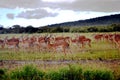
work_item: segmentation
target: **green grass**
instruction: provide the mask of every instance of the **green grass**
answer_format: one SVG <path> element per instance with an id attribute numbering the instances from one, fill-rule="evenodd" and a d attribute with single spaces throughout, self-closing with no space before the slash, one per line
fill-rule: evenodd
<path id="1" fill-rule="evenodd" d="M 19 69 L 11 70 L 13 71 L 4 72 L 4 70 L 1 71 L 5 73 L 3 74 L 2 72 L 2 76 L 7 76 L 5 77 L 1 77 L 1 80 L 115 80 L 114 75 L 111 70 L 109 70 L 103 69 L 105 70 L 99 69 L 100 70 L 93 69 L 89 69 L 85 70 L 79 66 L 77 65 L 69 65 L 56 70 L 57 69 L 47 71 L 39 70 L 41 69 L 34 67 L 36 66 L 28 65 L 24 67 Z"/>
<path id="2" fill-rule="evenodd" d="M 74 46 L 72 46 L 70 50 L 73 52 L 71 53 L 67 53 L 65 56 L 65 54 L 61 52 L 60 54 L 60 52 L 56 53 L 50 52 L 40 52 L 32 49 L 32 52 L 31 50 L 25 51 L 21 49 L 20 50 L 4 49 L 0 49 L 0 60 L 73 60 L 88 59 L 100 59 L 98 58 L 107 59 L 120 59 L 120 51 L 110 44 L 103 42 L 105 43 L 100 42 L 102 43 L 92 43 L 92 47 L 91 48 L 87 47 L 84 49 L 77 48 Z"/>
<path id="3" fill-rule="evenodd" d="M 20 52 L 22 51 L 18 52 L 6 51 L 0 51 L 0 60 L 74 60 L 89 59 L 94 59 L 92 60 L 101 58 L 104 59 L 120 59 L 120 53 L 119 55 L 118 51 L 114 50 L 109 50 L 107 51 L 95 51 L 81 52 L 83 53 L 79 52 L 70 54 L 72 53 L 68 53 L 65 57 L 64 53 L 45 53 L 33 52 L 35 53 L 31 52 Z"/>
<path id="4" fill-rule="evenodd" d="M 20 70 L 21 69 L 17 70 L 10 72 L 10 79 L 13 80 L 13 79 L 16 80 L 42 80 L 44 75 L 44 72 L 39 70 L 31 65 L 27 66 L 24 67 Z"/>

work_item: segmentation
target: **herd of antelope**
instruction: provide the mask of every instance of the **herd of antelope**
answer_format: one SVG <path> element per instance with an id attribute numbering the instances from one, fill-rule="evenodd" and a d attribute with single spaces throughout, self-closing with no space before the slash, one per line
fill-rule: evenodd
<path id="1" fill-rule="evenodd" d="M 114 43 L 117 47 L 118 48 L 120 49 L 120 34 L 117 34 L 113 33 L 115 34 L 109 33 L 110 34 L 106 33 L 100 33 L 102 34 L 97 33 L 97 34 L 92 35 L 92 38 L 89 38 L 83 35 L 75 35 L 75 37 L 74 38 L 69 36 L 62 36 L 48 35 L 40 36 L 36 35 L 32 36 L 22 36 L 18 38 L 16 37 L 9 38 L 7 35 L 3 40 L 1 37 L 0 42 L 0 47 L 2 48 L 15 49 L 19 50 L 17 49 L 22 49 L 22 48 L 27 50 L 28 49 L 38 49 L 40 51 L 47 51 L 58 52 L 58 51 L 62 52 L 66 54 L 69 51 L 71 54 L 71 47 L 72 45 L 76 45 L 77 47 L 82 48 L 80 49 L 87 47 L 85 46 L 91 47 L 92 47 L 92 46 L 91 42 L 93 41 L 97 42 L 100 41 L 104 41 L 102 40 Z"/>

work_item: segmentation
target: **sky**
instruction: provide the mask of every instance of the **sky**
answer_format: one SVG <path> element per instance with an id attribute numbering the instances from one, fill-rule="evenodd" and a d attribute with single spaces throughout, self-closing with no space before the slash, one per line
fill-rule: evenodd
<path id="1" fill-rule="evenodd" d="M 54 24 L 59 23 L 67 22 L 72 21 L 83 20 L 97 17 L 109 15 L 116 14 L 120 14 L 120 0 L 0 0 L 0 25 L 3 25 L 5 27 L 10 27 L 14 25 L 20 25 L 24 27 L 31 25 L 35 27 L 37 27 Z"/>

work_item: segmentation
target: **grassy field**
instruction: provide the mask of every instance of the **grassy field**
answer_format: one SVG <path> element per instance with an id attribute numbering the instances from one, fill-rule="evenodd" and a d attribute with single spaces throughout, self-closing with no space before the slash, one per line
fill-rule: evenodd
<path id="1" fill-rule="evenodd" d="M 62 36 L 68 36 L 75 37 L 76 34 L 83 35 L 84 35 L 92 40 L 92 44 L 91 42 L 92 47 L 87 47 L 83 49 L 84 48 L 79 48 L 75 46 L 72 45 L 70 48 L 70 49 L 72 52 L 73 53 L 69 53 L 69 52 L 65 55 L 61 52 L 56 53 L 50 52 L 45 51 L 41 52 L 35 49 L 31 49 L 27 50 L 21 49 L 13 50 L 15 49 L 1 49 L 0 47 L 0 61 L 9 60 L 7 61 L 12 60 L 27 61 L 25 60 L 33 61 L 37 60 L 50 61 L 65 61 L 70 60 L 75 61 L 79 61 L 83 60 L 83 62 L 82 63 L 78 63 L 62 64 L 64 63 L 58 64 L 45 64 L 47 63 L 39 64 L 33 63 L 31 64 L 36 65 L 36 67 L 43 70 L 42 72 L 49 75 L 50 77 L 50 73 L 53 77 L 53 75 L 58 72 L 55 72 L 61 70 L 61 68 L 69 69 L 69 65 L 77 66 L 81 68 L 79 69 L 82 69 L 82 75 L 85 75 L 91 73 L 90 75 L 96 73 L 96 70 L 98 70 L 103 73 L 107 72 L 105 71 L 110 71 L 110 73 L 112 73 L 115 78 L 114 80 L 119 80 L 120 78 L 120 58 L 120 51 L 118 48 L 117 49 L 113 43 L 111 43 L 104 41 L 95 42 L 94 38 L 93 40 L 93 35 L 98 33 L 51 33 L 58 36 L 64 35 Z M 15 69 L 17 68 L 22 70 L 24 69 L 21 69 L 23 66 L 28 65 L 28 63 L 24 64 L 12 64 L 8 63 L 10 64 L 0 64 L 0 68 L 4 69 L 5 67 L 8 70 L 6 74 L 10 73 L 11 74 L 14 70 L 19 71 Z M 22 35 L 30 35 L 28 36 L 37 35 L 46 35 L 44 34 L 2 34 L 0 36 L 1 38 L 5 38 L 5 36 L 9 36 L 9 38 L 15 36 L 15 37 L 19 37 Z M 83 76 L 85 77 L 79 80 L 91 80 L 84 78 L 87 76 Z M 51 79 L 42 79 L 45 80 L 54 80 L 55 78 Z M 26 79 L 20 79 L 22 80 L 28 80 Z M 13 68 L 8 68 L 11 66 Z M 64 79 L 62 80 L 66 80 L 68 79 Z M 107 80 L 109 80 L 109 79 L 104 79 Z M 15 79 L 18 80 L 20 80 L 19 79 Z M 92 60 L 94 61 L 89 61 Z M 115 60 L 116 62 L 113 61 Z M 111 79 L 110 80 L 112 80 L 112 77 Z M 108 63 L 107 61 L 108 59 Z M 110 63 L 109 61 L 110 59 Z M 92 69 L 92 73 L 91 71 Z M 56 76 L 58 76 L 57 74 Z M 35 80 L 37 80 L 36 78 Z M 38 80 L 40 80 L 39 78 Z M 94 80 L 96 80 L 95 78 Z M 12 66 L 13 65 L 15 66 Z M 50 72 L 51 71 L 53 72 Z"/>
<path id="2" fill-rule="evenodd" d="M 87 47 L 83 49 L 84 48 L 80 48 L 76 46 L 71 46 L 70 49 L 72 52 L 73 53 L 69 53 L 69 51 L 65 57 L 64 53 L 60 52 L 56 53 L 43 51 L 44 52 L 41 52 L 37 50 L 31 49 L 27 50 L 21 49 L 13 50 L 15 49 L 0 49 L 0 60 L 69 60 L 74 59 L 72 60 L 88 59 L 100 59 L 98 58 L 107 59 L 120 59 L 120 52 L 116 47 L 115 49 L 115 45 L 111 43 L 103 41 L 97 42 L 95 42 L 92 35 L 96 33 L 78 33 L 81 35 L 85 35 L 87 37 L 91 38 L 92 42 L 92 46 L 91 48 L 87 46 Z M 6 36 L 13 37 L 13 36 L 18 37 L 19 37 L 23 34 L 8 34 L 10 35 L 6 34 L 2 34 L 4 35 L 0 35 L 2 39 L 3 38 Z M 75 37 L 75 34 L 73 33 L 65 33 L 64 32 L 64 36 L 68 36 Z M 46 35 L 44 34 L 29 34 L 30 37 L 32 35 Z M 60 36 L 63 35 L 63 33 L 53 33 Z M 28 35 L 28 34 L 24 34 L 25 35 Z"/>

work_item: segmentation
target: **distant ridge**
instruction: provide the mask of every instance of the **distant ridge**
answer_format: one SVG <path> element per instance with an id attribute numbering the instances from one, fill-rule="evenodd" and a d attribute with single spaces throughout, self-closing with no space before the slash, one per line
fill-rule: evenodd
<path id="1" fill-rule="evenodd" d="M 88 26 L 102 26 L 107 25 L 116 24 L 120 23 L 120 14 L 113 14 L 115 15 L 104 16 L 90 19 L 82 20 L 75 21 L 71 22 L 67 22 L 56 24 L 48 25 L 48 27 L 75 27 Z"/>

